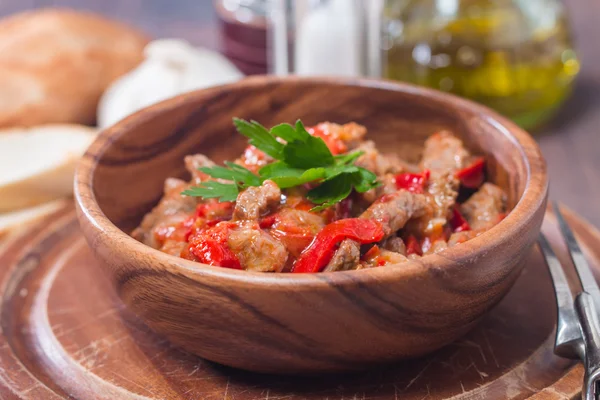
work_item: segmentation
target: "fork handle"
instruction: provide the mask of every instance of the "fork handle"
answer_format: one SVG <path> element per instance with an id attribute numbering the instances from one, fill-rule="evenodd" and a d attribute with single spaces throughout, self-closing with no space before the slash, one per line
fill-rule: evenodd
<path id="1" fill-rule="evenodd" d="M 591 295 L 586 292 L 582 292 L 577 297 L 575 301 L 575 306 L 580 324 L 583 341 L 583 354 L 581 354 L 585 368 L 584 384 L 582 394 L 582 400 L 600 400 L 600 324 L 599 317 L 596 305 Z"/>

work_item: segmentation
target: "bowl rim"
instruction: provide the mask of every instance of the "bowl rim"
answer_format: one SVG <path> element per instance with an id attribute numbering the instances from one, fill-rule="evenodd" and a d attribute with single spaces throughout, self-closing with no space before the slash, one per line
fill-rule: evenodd
<path id="1" fill-rule="evenodd" d="M 435 269 L 466 264 L 493 250 L 499 245 L 527 227 L 541 207 L 545 209 L 549 185 L 545 160 L 535 140 L 513 122 L 484 106 L 448 93 L 404 83 L 371 78 L 275 76 L 265 75 L 245 78 L 237 82 L 185 93 L 141 109 L 101 132 L 78 163 L 74 184 L 74 192 L 80 224 L 85 224 L 108 240 L 118 242 L 129 251 L 145 254 L 155 259 L 154 265 L 159 265 L 173 273 L 180 273 L 193 279 L 211 277 L 228 280 L 233 284 L 297 285 L 301 288 L 309 289 L 318 286 L 373 281 L 397 280 L 405 276 L 421 276 Z M 416 97 L 432 98 L 441 103 L 452 103 L 455 108 L 466 110 L 492 126 L 501 134 L 516 145 L 527 170 L 526 185 L 522 196 L 506 218 L 486 232 L 457 246 L 446 249 L 441 253 L 428 255 L 403 263 L 397 268 L 392 265 L 385 268 L 315 273 L 311 274 L 273 273 L 229 269 L 191 261 L 161 252 L 136 240 L 113 224 L 103 212 L 96 200 L 93 188 L 93 175 L 98 162 L 108 147 L 133 126 L 145 122 L 159 114 L 173 110 L 190 99 L 208 98 L 217 94 L 246 87 L 259 87 L 272 84 L 284 84 L 288 82 L 314 84 L 328 84 L 359 87 L 403 92 Z"/>

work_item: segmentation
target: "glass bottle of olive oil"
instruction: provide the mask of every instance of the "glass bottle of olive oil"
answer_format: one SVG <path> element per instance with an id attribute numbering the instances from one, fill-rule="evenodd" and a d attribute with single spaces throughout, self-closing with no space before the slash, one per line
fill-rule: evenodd
<path id="1" fill-rule="evenodd" d="M 559 0 L 385 0 L 383 34 L 384 59 L 383 66 L 384 77 L 423 85 L 464 96 L 489 106 L 512 119 L 525 128 L 532 128 L 547 120 L 570 92 L 573 81 L 579 70 L 579 62 L 573 49 L 563 6 Z"/>

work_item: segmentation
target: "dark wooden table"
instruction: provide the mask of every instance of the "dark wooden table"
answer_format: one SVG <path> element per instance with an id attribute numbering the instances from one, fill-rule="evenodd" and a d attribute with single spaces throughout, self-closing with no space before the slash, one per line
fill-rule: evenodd
<path id="1" fill-rule="evenodd" d="M 571 21 L 582 63 L 582 70 L 573 95 L 552 123 L 536 135 L 547 159 L 552 182 L 551 197 L 565 203 L 593 223 L 596 227 L 600 227 L 600 40 L 600 0 L 564 0 L 571 14 Z M 98 12 L 136 25 L 157 37 L 183 37 L 194 43 L 218 49 L 218 38 L 217 23 L 211 0 L 1 0 L 0 5 L 0 16 L 36 7 L 51 6 L 61 6 Z"/>

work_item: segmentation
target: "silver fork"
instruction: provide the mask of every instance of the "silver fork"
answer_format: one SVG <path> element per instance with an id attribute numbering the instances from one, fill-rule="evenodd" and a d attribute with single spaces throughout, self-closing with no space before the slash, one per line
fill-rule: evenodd
<path id="1" fill-rule="evenodd" d="M 555 290 L 558 313 L 557 327 L 554 352 L 561 357 L 580 359 L 584 362 L 585 373 L 581 399 L 588 400 L 600 400 L 600 319 L 597 311 L 600 307 L 600 289 L 578 244 L 571 229 L 561 213 L 557 203 L 553 203 L 553 207 L 561 231 L 568 248 L 570 256 L 576 269 L 583 290 L 573 298 L 564 270 L 545 236 L 540 234 L 539 243 L 549 268 Z"/>

